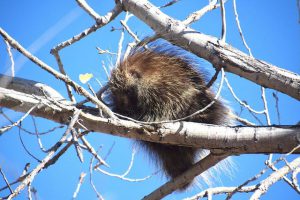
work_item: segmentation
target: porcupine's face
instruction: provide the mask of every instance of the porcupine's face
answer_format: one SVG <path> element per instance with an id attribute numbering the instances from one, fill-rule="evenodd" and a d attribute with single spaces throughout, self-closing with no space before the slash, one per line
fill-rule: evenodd
<path id="1" fill-rule="evenodd" d="M 135 53 L 119 64 L 117 68 L 113 70 L 110 81 L 111 99 L 113 103 L 113 110 L 118 113 L 142 121 L 156 121 L 174 119 L 188 115 L 184 113 L 191 104 L 190 100 L 195 101 L 195 100 L 192 96 L 199 92 L 195 87 L 192 79 L 193 75 L 188 74 L 185 68 L 182 69 L 183 61 L 177 58 L 173 58 L 165 55 L 145 51 L 143 52 Z"/>

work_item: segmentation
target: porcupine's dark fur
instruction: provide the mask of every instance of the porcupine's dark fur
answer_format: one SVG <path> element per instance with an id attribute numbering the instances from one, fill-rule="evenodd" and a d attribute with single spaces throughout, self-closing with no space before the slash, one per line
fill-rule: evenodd
<path id="1" fill-rule="evenodd" d="M 183 50 L 178 50 L 178 48 L 168 45 L 161 44 L 148 50 L 141 47 L 135 49 L 122 61 L 116 67 L 112 72 L 109 84 L 110 96 L 113 106 L 113 111 L 125 116 L 142 121 L 158 121 L 179 119 L 187 116 L 205 107 L 213 100 L 214 96 L 213 92 L 205 89 L 206 84 L 204 78 L 204 73 L 196 70 L 192 61 L 184 55 Z M 179 175 L 191 167 L 194 163 L 199 149 L 187 147 L 140 141 L 141 146 L 145 148 L 156 161 L 163 170 L 167 177 L 173 178 Z M 222 102 L 217 100 L 212 106 L 202 113 L 189 119 L 187 121 L 215 124 L 223 124 L 227 122 L 228 109 L 224 106 Z M 183 189 L 191 184 L 187 184 Z"/>

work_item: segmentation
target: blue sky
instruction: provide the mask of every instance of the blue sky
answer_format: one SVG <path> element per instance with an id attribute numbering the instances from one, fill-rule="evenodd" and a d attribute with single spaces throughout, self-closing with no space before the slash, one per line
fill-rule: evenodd
<path id="1" fill-rule="evenodd" d="M 26 1 L 8 0 L 0 0 L 0 26 L 35 55 L 54 68 L 58 69 L 54 57 L 49 53 L 51 48 L 90 27 L 95 22 L 73 1 L 66 0 L 56 1 L 47 1 L 30 0 Z M 300 25 L 298 21 L 298 17 L 296 1 L 289 1 L 281 0 L 275 1 L 259 0 L 245 1 L 237 0 L 237 6 L 241 23 L 245 37 L 255 57 L 296 73 L 300 74 Z M 119 20 L 124 19 L 123 13 L 115 21 L 73 45 L 62 50 L 60 54 L 68 75 L 79 83 L 78 76 L 83 73 L 92 73 L 104 84 L 106 77 L 101 65 L 102 60 L 107 66 L 115 63 L 115 58 L 108 55 L 101 55 L 97 53 L 96 46 L 116 53 L 120 31 L 109 32 L 112 26 L 117 28 L 121 27 Z M 73 147 L 55 165 L 40 173 L 33 183 L 39 199 L 70 199 L 75 190 L 78 178 L 81 172 L 89 172 L 90 155 L 85 154 L 85 163 L 81 164 L 76 155 Z M 139 199 L 161 185 L 165 180 L 161 175 L 157 175 L 147 181 L 139 183 L 126 182 L 94 172 L 93 178 L 96 186 L 105 199 Z M 27 162 L 31 162 L 32 169 L 37 163 L 23 149 L 19 140 L 18 129 L 14 128 L 0 137 L 0 164 L 10 181 L 18 177 Z M 130 161 L 132 146 L 132 142 L 125 139 L 97 133 L 92 133 L 87 138 L 95 148 L 102 146 L 100 154 L 104 155 L 108 152 L 111 145 L 115 143 L 114 147 L 107 161 L 112 167 L 106 171 L 121 173 L 125 171 Z M 236 166 L 231 177 L 227 176 L 221 177 L 222 182 L 215 185 L 234 186 L 239 184 L 258 173 L 264 166 L 265 155 L 243 155 L 233 158 Z M 36 66 L 17 52 L 13 51 L 16 64 L 16 76 L 42 82 L 51 86 L 67 97 L 64 84 Z M 227 73 L 230 82 L 236 94 L 257 110 L 263 109 L 259 86 L 234 75 Z M 278 93 L 281 124 L 294 124 L 300 121 L 300 103 L 284 94 Z M 193 29 L 219 38 L 221 31 L 220 11 L 216 10 L 204 16 L 199 22 L 192 25 Z M 190 13 L 203 7 L 208 1 L 183 0 L 169 8 L 162 10 L 173 17 L 182 20 Z M 238 49 L 246 52 L 238 33 L 232 9 L 232 0 L 226 3 L 227 13 L 227 42 Z M 147 157 L 143 152 L 139 150 L 132 171 L 128 176 L 132 178 L 142 178 L 156 171 Z M 300 197 L 282 181 L 272 186 L 270 190 L 262 199 L 296 199 Z M 136 18 L 131 18 L 128 23 L 132 30 L 141 38 L 151 35 L 152 31 Z M 42 159 L 45 155 L 39 150 L 36 138 L 23 132 L 22 136 L 26 146 L 38 157 Z M 0 40 L 0 73 L 9 74 L 10 63 L 6 51 L 5 43 Z M 113 7 L 113 1 L 92 0 L 89 3 L 101 16 Z M 272 95 L 273 90 L 267 89 L 266 91 L 272 125 L 278 123 L 274 99 Z M 79 194 L 78 199 L 97 199 L 89 183 L 89 177 L 86 177 L 85 182 Z M 41 138 L 46 147 L 50 147 L 63 134 L 63 128 Z M 222 91 L 222 96 L 236 112 L 240 112 L 240 107 L 235 101 L 226 86 Z M 47 130 L 57 124 L 37 118 L 39 131 Z M 195 194 L 198 190 L 196 188 L 185 193 L 178 193 L 171 195 L 166 199 L 179 199 Z M 205 61 L 198 59 L 199 63 L 204 70 L 213 73 L 212 67 Z M 6 109 L 4 110 L 13 120 L 17 120 L 23 115 Z M 258 123 L 244 108 L 242 116 L 253 122 Z M 24 127 L 33 130 L 31 117 L 23 122 Z M 96 91 L 100 88 L 97 82 L 94 78 L 90 83 Z M 134 40 L 125 32 L 125 44 Z M 9 124 L 4 118 L 0 116 L 0 126 Z M 238 195 L 233 199 L 247 199 L 249 195 Z M 168 1 L 151 1 L 156 5 L 162 5 Z M 23 199 L 27 196 L 25 192 L 16 199 Z M 266 123 L 264 116 L 258 116 L 262 123 Z M 4 185 L 2 178 L 0 178 L 0 187 Z M 78 101 L 83 98 L 77 96 Z"/>

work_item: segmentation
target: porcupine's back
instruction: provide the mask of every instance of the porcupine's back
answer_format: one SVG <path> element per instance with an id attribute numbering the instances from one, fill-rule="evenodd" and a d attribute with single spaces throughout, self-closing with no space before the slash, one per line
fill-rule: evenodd
<path id="1" fill-rule="evenodd" d="M 179 119 L 187 116 L 203 108 L 213 100 L 213 93 L 205 88 L 204 73 L 195 69 L 191 61 L 175 49 L 169 46 L 166 50 L 163 44 L 151 50 L 140 48 L 136 49 L 113 70 L 110 81 L 110 95 L 113 105 L 113 110 L 118 113 L 141 121 L 159 121 Z M 199 149 L 187 147 L 140 141 L 140 143 L 163 170 L 166 176 L 173 178 L 179 175 L 191 167 L 195 162 Z M 223 124 L 227 122 L 227 116 L 228 110 L 220 101 L 216 101 L 213 105 L 204 112 L 187 120 L 189 121 L 213 124 Z M 183 187 L 182 189 L 186 188 L 189 184 Z"/>

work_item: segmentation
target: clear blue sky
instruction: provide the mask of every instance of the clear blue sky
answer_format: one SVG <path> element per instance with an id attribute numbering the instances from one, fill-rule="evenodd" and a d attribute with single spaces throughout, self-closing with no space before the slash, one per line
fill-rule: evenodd
<path id="1" fill-rule="evenodd" d="M 56 1 L 46 1 L 30 0 L 26 1 L 8 0 L 0 0 L 0 26 L 35 55 L 54 68 L 58 68 L 54 58 L 49 52 L 51 48 L 77 34 L 94 23 L 92 19 L 73 1 L 66 0 Z M 259 0 L 245 1 L 237 0 L 237 4 L 241 23 L 246 39 L 255 57 L 296 73 L 300 74 L 300 25 L 298 21 L 297 5 L 295 0 L 291 1 L 279 0 L 275 1 Z M 119 20 L 125 18 L 123 13 L 112 23 L 106 26 L 77 43 L 61 51 L 61 57 L 68 75 L 74 80 L 79 82 L 78 75 L 84 73 L 93 73 L 100 81 L 105 82 L 105 74 L 101 66 L 102 59 L 107 65 L 114 62 L 114 57 L 107 55 L 99 55 L 95 47 L 106 49 L 116 53 L 120 31 L 110 32 L 112 26 L 117 28 L 121 27 Z M 39 198 L 44 200 L 55 199 L 70 199 L 75 190 L 78 178 L 81 172 L 89 172 L 90 155 L 85 154 L 85 163 L 80 164 L 73 147 L 66 154 L 62 156 L 56 165 L 39 174 L 33 183 Z M 94 172 L 94 181 L 96 186 L 105 199 L 140 199 L 166 181 L 158 174 L 147 181 L 139 183 L 126 182 Z M 18 129 L 14 128 L 0 137 L 0 164 L 10 181 L 15 180 L 21 172 L 27 162 L 31 162 L 32 168 L 37 164 L 24 150 L 21 145 L 18 134 Z M 132 146 L 132 142 L 125 139 L 97 133 L 91 133 L 88 138 L 95 148 L 102 146 L 101 155 L 105 155 L 111 145 L 116 143 L 107 161 L 112 167 L 106 171 L 120 174 L 125 171 L 130 161 Z M 227 176 L 222 177 L 222 182 L 215 185 L 236 186 L 259 172 L 264 166 L 265 155 L 244 155 L 234 158 L 236 167 L 231 178 Z M 51 86 L 67 97 L 64 84 L 39 68 L 14 50 L 16 70 L 16 76 L 42 82 Z M 246 100 L 252 107 L 259 110 L 263 109 L 259 86 L 234 75 L 227 74 L 236 93 L 242 100 Z M 294 124 L 300 121 L 300 103 L 284 94 L 279 93 L 279 105 L 281 120 L 281 124 Z M 208 14 L 200 21 L 191 26 L 201 32 L 218 37 L 221 31 L 220 11 L 216 10 Z M 183 0 L 173 6 L 162 11 L 178 19 L 183 19 L 190 13 L 203 7 L 208 1 Z M 227 25 L 228 31 L 227 42 L 240 50 L 245 51 L 237 30 L 232 9 L 232 0 L 226 3 L 227 13 Z M 132 171 L 129 175 L 130 178 L 142 178 L 156 171 L 151 164 L 145 154 L 139 150 Z M 298 195 L 285 182 L 280 182 L 272 186 L 270 190 L 262 199 L 299 199 Z M 132 17 L 128 24 L 141 38 L 151 35 L 151 30 L 140 21 Z M 26 145 L 34 155 L 42 159 L 45 155 L 40 152 L 36 138 L 23 132 L 22 136 Z M 9 74 L 10 63 L 6 51 L 4 42 L 0 40 L 0 73 Z M 90 0 L 89 3 L 100 15 L 104 14 L 113 7 L 113 1 Z M 89 183 L 87 176 L 77 199 L 97 199 Z M 271 94 L 275 91 L 267 89 L 267 97 L 272 124 L 278 124 L 274 99 Z M 42 138 L 44 145 L 49 148 L 59 137 L 64 131 L 60 129 Z M 240 112 L 240 107 L 233 99 L 227 88 L 223 89 L 222 94 L 236 112 Z M 39 131 L 47 130 L 56 124 L 42 119 L 37 119 Z M 186 193 L 170 195 L 167 199 L 180 199 L 196 193 L 197 188 Z M 17 120 L 23 115 L 4 109 L 13 120 Z M 208 71 L 213 72 L 212 68 L 207 62 L 199 60 L 200 65 Z M 30 117 L 22 124 L 33 132 L 32 121 Z M 244 109 L 242 116 L 253 122 L 257 121 Z M 9 124 L 4 118 L 0 116 L 0 126 Z M 90 82 L 95 89 L 99 89 L 98 83 L 94 79 Z M 133 39 L 125 32 L 125 44 Z M 248 195 L 237 195 L 234 199 L 247 199 Z M 162 5 L 168 1 L 152 1 L 156 5 Z M 260 120 L 265 124 L 265 117 L 259 116 Z M 26 191 L 18 199 L 26 198 Z M 0 177 L 0 187 L 5 184 Z"/>

